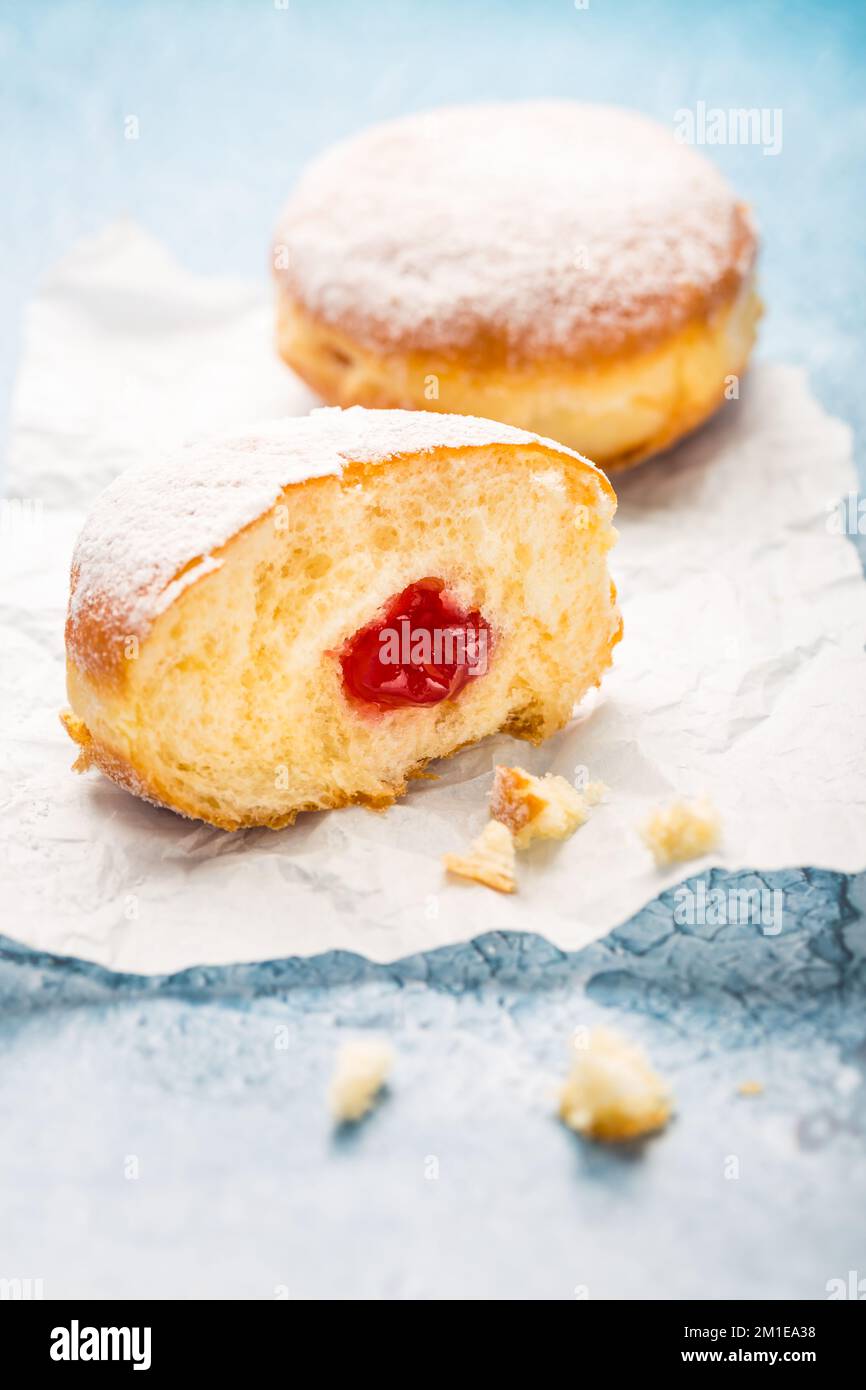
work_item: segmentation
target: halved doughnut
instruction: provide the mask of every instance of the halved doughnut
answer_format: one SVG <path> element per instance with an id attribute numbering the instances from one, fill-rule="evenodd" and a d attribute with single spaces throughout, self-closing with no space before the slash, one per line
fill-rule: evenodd
<path id="1" fill-rule="evenodd" d="M 667 446 L 707 418 L 736 388 L 752 349 L 761 306 L 753 281 L 758 239 L 749 211 L 709 161 L 636 111 L 567 102 L 516 102 L 441 109 L 378 125 L 328 150 L 305 171 L 280 220 L 274 243 L 278 351 L 328 403 L 457 412 L 496 418 L 559 440 L 608 468 L 628 466 Z"/>
<path id="2" fill-rule="evenodd" d="M 76 545 L 67 628 L 69 733 L 82 748 L 78 768 L 93 764 L 133 793 L 223 828 L 291 823 L 298 812 L 360 803 L 383 808 L 430 762 L 500 729 L 539 742 L 568 721 L 574 704 L 608 667 L 622 627 L 607 566 L 616 498 L 605 476 L 585 459 L 549 441 L 495 423 L 462 417 L 354 408 L 271 422 L 246 434 L 189 445 L 176 458 L 122 475 L 99 499 Z"/>

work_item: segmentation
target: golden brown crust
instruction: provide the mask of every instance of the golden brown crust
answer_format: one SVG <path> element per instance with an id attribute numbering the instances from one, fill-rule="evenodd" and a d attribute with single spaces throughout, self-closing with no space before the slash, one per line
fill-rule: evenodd
<path id="1" fill-rule="evenodd" d="M 495 770 L 494 783 L 490 798 L 491 816 L 506 825 L 513 835 L 517 834 L 544 809 L 544 801 L 532 792 L 532 777 L 521 768 L 498 765 Z"/>
<path id="2" fill-rule="evenodd" d="M 515 365 L 496 350 L 465 357 L 455 349 L 431 354 L 369 345 L 362 336 L 352 338 L 345 323 L 338 327 L 318 319 L 283 287 L 277 298 L 276 341 L 279 355 L 326 403 L 346 407 L 357 403 L 368 408 L 472 412 L 497 418 L 557 438 L 570 448 L 589 455 L 605 470 L 629 468 L 668 448 L 703 423 L 724 401 L 732 379 L 745 370 L 763 308 L 752 285 L 731 269 L 712 295 L 693 297 L 689 315 L 672 314 L 665 334 L 659 316 L 652 331 L 614 340 L 613 335 L 599 351 L 549 356 Z"/>
<path id="3" fill-rule="evenodd" d="M 486 104 L 432 110 L 373 127 L 327 150 L 302 175 L 281 217 L 275 239 L 273 269 L 278 287 L 309 320 L 380 356 L 438 358 L 481 371 L 537 366 L 553 361 L 598 362 L 648 350 L 690 324 L 703 321 L 736 295 L 753 271 L 757 239 L 750 212 L 704 155 L 675 140 L 669 131 L 635 112 L 611 106 L 547 101 Z"/>
<path id="4" fill-rule="evenodd" d="M 464 854 L 447 853 L 443 857 L 443 864 L 448 872 L 458 877 L 480 883 L 499 892 L 509 894 L 516 891 L 515 858 L 515 847 L 511 832 L 499 821 L 491 820 Z"/>
<path id="5" fill-rule="evenodd" d="M 305 295 L 303 285 L 277 275 L 278 301 L 313 328 L 331 339 L 335 356 L 355 354 L 360 349 L 387 358 L 416 358 L 434 372 L 436 360 L 482 373 L 504 369 L 533 368 L 542 372 L 568 362 L 584 369 L 588 364 L 627 360 L 652 350 L 689 326 L 702 324 L 732 304 L 753 275 L 759 243 L 749 207 L 744 203 L 736 203 L 731 212 L 731 234 L 727 260 L 714 278 L 703 284 L 680 284 L 666 293 L 645 294 L 634 320 L 612 319 L 602 313 L 575 326 L 569 340 L 552 348 L 540 348 L 528 338 L 516 342 L 499 331 L 495 323 L 478 323 L 454 342 L 433 322 L 417 319 L 398 334 L 385 316 L 372 317 L 356 305 L 347 305 L 343 313 L 318 311 Z M 357 403 L 380 408 L 414 408 L 413 401 L 389 398 L 376 401 L 353 398 L 340 404 Z M 318 385 L 307 377 L 308 383 L 319 391 Z"/>
<path id="6" fill-rule="evenodd" d="M 78 745 L 81 750 L 72 766 L 72 770 L 78 773 L 86 772 L 95 762 L 93 751 L 93 741 L 86 724 L 68 708 L 60 712 L 60 721 L 70 738 Z"/>

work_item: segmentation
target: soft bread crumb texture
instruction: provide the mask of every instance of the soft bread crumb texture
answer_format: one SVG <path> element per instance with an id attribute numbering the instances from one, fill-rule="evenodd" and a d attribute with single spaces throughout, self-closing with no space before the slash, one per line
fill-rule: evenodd
<path id="1" fill-rule="evenodd" d="M 223 547 L 280 502 L 284 492 L 325 477 L 342 478 L 356 466 L 366 470 L 422 454 L 434 468 L 446 453 L 495 446 L 532 446 L 560 462 L 567 458 L 591 473 L 594 465 L 557 444 L 495 421 L 450 414 L 321 407 L 306 416 L 268 420 L 227 435 L 200 437 L 122 474 L 96 499 L 74 548 L 66 636 L 69 655 L 89 673 L 107 675 L 122 667 L 152 623 L 185 589 L 224 563 Z M 599 487 L 615 505 L 613 490 L 596 471 Z"/>
<path id="2" fill-rule="evenodd" d="M 475 881 L 503 893 L 513 893 L 516 888 L 514 839 L 509 829 L 497 819 L 491 819 L 473 843 L 467 855 L 447 854 L 442 859 L 447 871 L 459 877 Z"/>
<path id="3" fill-rule="evenodd" d="M 721 825 L 718 813 L 707 799 L 693 801 L 678 800 L 654 810 L 641 829 L 641 836 L 653 855 L 657 866 L 662 867 L 700 857 L 714 850 L 720 842 Z"/>
<path id="4" fill-rule="evenodd" d="M 571 1056 L 571 1071 L 559 1095 L 559 1115 L 567 1126 L 586 1137 L 605 1142 L 621 1142 L 636 1139 L 660 1129 L 668 1122 L 672 1109 L 668 1087 L 652 1069 L 643 1050 L 613 1030 L 598 1028 L 574 1041 Z"/>
<path id="5" fill-rule="evenodd" d="M 602 802 L 609 791 L 609 787 L 601 780 L 594 780 L 589 782 L 581 788 L 582 795 L 588 806 L 594 807 Z"/>
<path id="6" fill-rule="evenodd" d="M 516 848 L 523 849 L 535 839 L 565 840 L 587 820 L 591 801 L 563 777 L 551 774 L 539 778 L 521 768 L 500 765 L 495 768 L 494 782 L 490 797 L 491 815 L 511 831 Z"/>
<path id="7" fill-rule="evenodd" d="M 88 609 L 86 626 L 73 627 L 67 667 L 68 694 L 76 722 L 66 728 L 96 766 L 133 793 L 225 829 L 291 824 L 298 812 L 356 804 L 387 807 L 430 762 L 499 730 L 538 743 L 569 721 L 574 703 L 601 680 L 622 631 L 607 564 L 615 502 L 605 478 L 584 461 L 533 441 L 420 452 L 368 465 L 352 462 L 337 476 L 319 476 L 279 492 L 275 503 L 220 547 L 217 562 L 184 587 L 165 574 L 173 599 L 138 629 L 131 658 L 101 665 L 102 650 L 123 651 L 123 610 L 113 607 L 110 590 Z M 452 699 L 433 706 L 378 711 L 347 698 L 338 656 L 346 641 L 409 584 L 426 577 L 440 578 L 461 606 L 482 611 L 494 634 L 489 669 Z M 245 454 L 237 453 L 237 487 L 242 486 Z M 206 473 L 196 487 L 208 490 Z"/>
<path id="8" fill-rule="evenodd" d="M 583 355 L 518 364 L 496 361 L 483 365 L 461 361 L 461 357 L 381 350 L 364 345 L 341 330 L 317 321 L 283 289 L 277 307 L 277 345 L 281 356 L 322 398 L 331 404 L 466 413 L 492 417 L 558 440 L 609 470 L 628 468 L 669 447 L 697 427 L 739 389 L 739 379 L 748 365 L 763 308 L 755 287 L 748 283 L 730 302 L 713 309 L 708 317 L 678 328 L 664 341 L 595 361 Z"/>
<path id="9" fill-rule="evenodd" d="M 333 1118 L 337 1124 L 349 1124 L 358 1122 L 371 1110 L 379 1097 L 393 1066 L 394 1054 L 390 1045 L 382 1039 L 357 1039 L 343 1045 L 338 1054 L 334 1073 L 328 1090 L 328 1103 Z"/>

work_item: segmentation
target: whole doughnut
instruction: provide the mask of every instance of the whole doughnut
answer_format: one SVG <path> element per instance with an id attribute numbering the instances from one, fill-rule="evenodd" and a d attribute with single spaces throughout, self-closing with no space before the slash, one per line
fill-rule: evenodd
<path id="1" fill-rule="evenodd" d="M 329 403 L 459 412 L 497 419 L 553 437 L 609 468 L 633 464 L 695 428 L 731 393 L 748 360 L 761 307 L 753 284 L 757 239 L 750 213 L 711 164 L 650 119 L 624 109 L 566 102 L 528 102 L 441 109 L 379 125 L 330 149 L 305 171 L 279 223 L 274 245 L 278 348 L 285 361 Z"/>

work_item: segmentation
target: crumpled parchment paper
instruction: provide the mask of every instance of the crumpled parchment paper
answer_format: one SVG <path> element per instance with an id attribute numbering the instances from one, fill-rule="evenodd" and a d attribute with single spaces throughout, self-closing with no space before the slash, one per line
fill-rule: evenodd
<path id="1" fill-rule="evenodd" d="M 797 370 L 757 366 L 716 421 L 671 455 L 618 479 L 620 544 L 611 556 L 626 623 L 614 668 L 568 728 L 537 750 L 501 736 L 452 758 L 385 815 L 359 809 L 305 816 L 292 829 L 225 834 L 136 800 L 93 771 L 81 778 L 68 771 L 75 754 L 56 717 L 65 701 L 62 634 L 71 547 L 89 501 L 117 472 L 183 435 L 310 408 L 315 400 L 274 357 L 268 288 L 194 276 L 134 226 L 117 226 L 75 250 L 51 275 L 29 313 L 15 402 L 9 476 L 2 525 L 0 745 L 3 932 L 34 947 L 144 974 L 344 948 L 382 961 L 499 929 L 536 931 L 563 948 L 577 948 L 626 919 L 659 892 L 711 863 L 765 870 L 801 865 L 856 871 L 866 866 L 866 587 L 853 546 L 827 526 L 831 504 L 855 486 L 848 427 L 826 416 Z M 492 768 L 501 761 L 608 783 L 610 794 L 568 843 L 536 846 L 519 857 L 519 892 L 511 898 L 445 878 L 439 856 L 464 846 L 484 826 Z M 718 806 L 725 829 L 720 854 L 659 873 L 635 829 L 654 803 L 702 792 Z"/>

